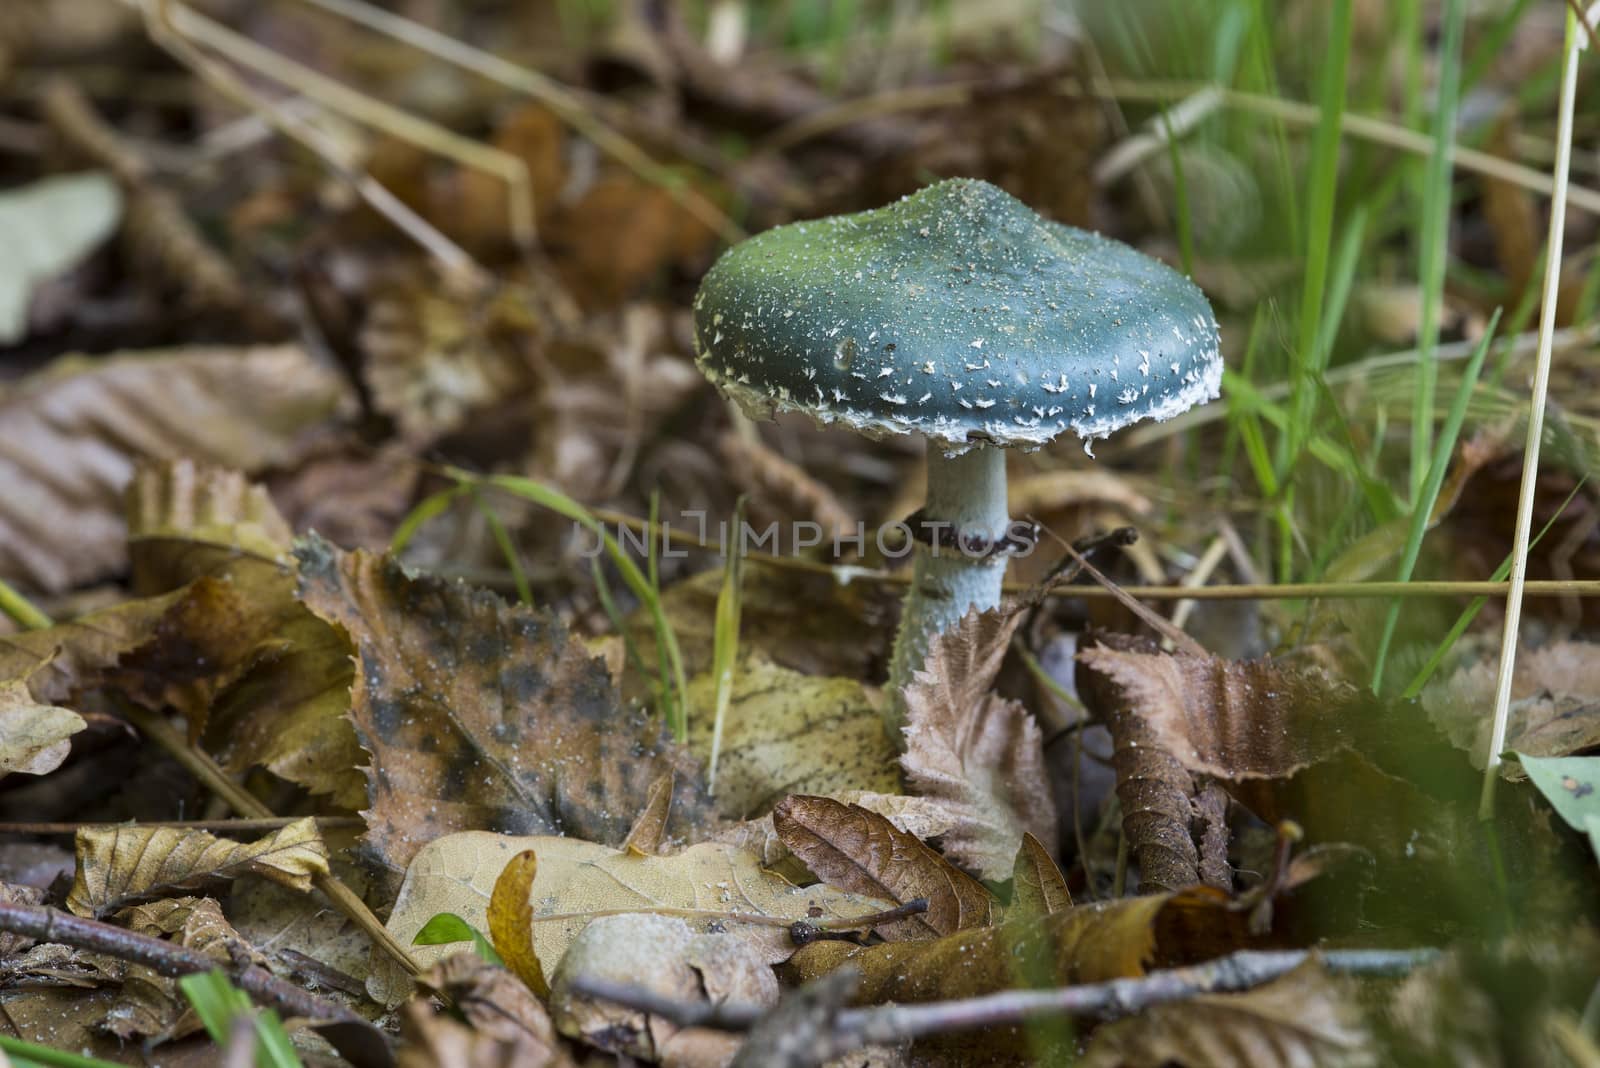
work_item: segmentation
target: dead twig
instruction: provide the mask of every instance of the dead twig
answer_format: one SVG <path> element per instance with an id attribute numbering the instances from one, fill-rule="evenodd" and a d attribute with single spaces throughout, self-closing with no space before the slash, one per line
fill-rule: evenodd
<path id="1" fill-rule="evenodd" d="M 0 822 L 0 835 L 76 835 L 79 831 L 112 830 L 135 828 L 166 828 L 238 834 L 263 833 L 274 831 L 299 821 L 300 817 L 273 817 L 256 819 L 246 818 L 199 820 L 92 822 Z M 358 817 L 314 817 L 318 831 L 363 827 L 365 823 Z"/>
<path id="2" fill-rule="evenodd" d="M 1012 990 L 970 999 L 841 1010 L 832 1019 L 830 1029 L 809 1035 L 815 1065 L 866 1045 L 891 1044 L 933 1035 L 1023 1024 L 1031 1020 L 1056 1017 L 1103 1018 L 1125 1015 L 1202 994 L 1236 993 L 1264 985 L 1314 959 L 1330 972 L 1347 975 L 1400 976 L 1436 960 L 1439 952 L 1432 949 L 1411 950 L 1279 951 L 1241 951 L 1203 964 L 1155 972 L 1145 976 L 1044 990 Z M 768 1016 L 766 1009 L 746 1004 L 678 1000 L 635 985 L 583 976 L 573 978 L 574 992 L 652 1014 L 682 1026 L 740 1032 L 752 1030 Z"/>
<path id="3" fill-rule="evenodd" d="M 317 996 L 275 976 L 262 967 L 245 961 L 229 966 L 198 950 L 95 920 L 78 917 L 47 906 L 0 902 L 0 931 L 28 936 L 41 942 L 61 944 L 104 954 L 147 967 L 163 976 L 173 978 L 208 972 L 221 967 L 244 992 L 281 1011 L 283 1015 L 317 1021 L 317 1028 L 348 1060 L 361 1065 L 389 1064 L 388 1042 L 377 1029 L 350 1008 Z"/>

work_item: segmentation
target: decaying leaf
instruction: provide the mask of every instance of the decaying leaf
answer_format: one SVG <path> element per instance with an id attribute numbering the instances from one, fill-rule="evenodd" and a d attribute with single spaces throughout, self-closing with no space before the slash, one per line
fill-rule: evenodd
<path id="1" fill-rule="evenodd" d="M 532 850 L 525 850 L 512 858 L 495 882 L 487 908 L 487 920 L 490 939 L 509 970 L 521 980 L 528 989 L 541 998 L 548 997 L 549 987 L 540 961 L 534 950 L 533 911 L 531 895 L 538 869 L 538 855 Z"/>
<path id="2" fill-rule="evenodd" d="M 1080 652 L 1080 663 L 1111 680 L 1122 691 L 1124 703 L 1152 730 L 1157 745 L 1177 758 L 1189 771 L 1232 781 L 1253 778 L 1284 778 L 1350 744 L 1348 719 L 1340 713 L 1352 702 L 1350 689 L 1322 677 L 1291 669 L 1270 660 L 1237 661 L 1153 652 L 1124 651 L 1101 645 Z"/>
<path id="3" fill-rule="evenodd" d="M 885 794 L 860 791 L 843 791 L 831 799 L 847 805 L 856 805 L 887 818 L 897 829 L 925 841 L 940 837 L 954 825 L 946 808 L 933 799 L 897 794 Z M 758 819 L 746 821 L 719 829 L 711 839 L 752 851 L 761 858 L 762 865 L 799 881 L 809 880 L 811 874 L 782 841 L 774 826 L 773 817 L 770 813 Z"/>
<path id="4" fill-rule="evenodd" d="M 0 681 L 0 776 L 13 772 L 41 775 L 58 768 L 69 754 L 71 747 L 70 737 L 86 727 L 85 720 L 72 710 L 36 701 L 25 678 Z"/>
<path id="5" fill-rule="evenodd" d="M 794 951 L 785 924 L 809 917 L 811 908 L 821 909 L 820 919 L 864 917 L 892 907 L 892 902 L 847 893 L 825 886 L 798 887 L 763 869 L 754 854 L 718 843 L 702 843 L 669 857 L 640 856 L 568 837 L 512 837 L 482 832 L 469 832 L 436 839 L 416 854 L 386 926 L 406 946 L 427 921 L 440 912 L 452 912 L 479 929 L 486 927 L 486 907 L 497 878 L 516 854 L 531 849 L 537 856 L 537 875 L 531 890 L 534 952 L 547 969 L 560 960 L 570 942 L 597 912 L 662 910 L 689 919 L 697 931 L 721 928 L 758 947 L 769 964 L 784 960 Z M 374 997 L 392 1004 L 405 997 L 410 983 L 380 976 L 369 987 Z M 412 951 L 426 966 L 442 955 L 442 947 L 415 946 Z M 783 923 L 743 923 L 729 917 L 748 914 Z"/>
<path id="6" fill-rule="evenodd" d="M 137 467 L 124 495 L 132 583 L 138 592 L 151 594 L 168 591 L 201 577 L 220 575 L 242 554 L 278 564 L 286 561 L 294 533 L 265 490 L 236 471 L 183 458 L 162 462 L 143 461 Z"/>
<path id="7" fill-rule="evenodd" d="M 69 700 L 73 695 L 99 685 L 106 670 L 115 666 L 119 658 L 145 642 L 157 621 L 180 600 L 181 592 L 168 595 L 127 601 L 48 628 L 6 635 L 0 646 L 0 680 L 23 683 L 33 700 L 50 705 Z"/>
<path id="8" fill-rule="evenodd" d="M 0 903 L 9 904 L 36 905 L 44 900 L 45 892 L 42 888 L 5 882 L 0 882 Z M 0 932 L 0 962 L 8 963 L 14 958 L 34 945 L 34 939 L 30 936 L 9 932 Z"/>
<path id="9" fill-rule="evenodd" d="M 531 386 L 531 366 L 520 348 L 541 326 L 532 312 L 533 304 L 517 287 L 499 287 L 486 302 L 480 294 L 465 298 L 451 294 L 438 278 L 406 277 L 372 294 L 358 338 L 365 357 L 362 372 L 375 411 L 390 418 L 401 436 L 418 448 L 461 427 L 476 412 L 490 407 Z"/>
<path id="10" fill-rule="evenodd" d="M 1045 916 L 1073 907 L 1070 892 L 1059 868 L 1040 843 L 1030 834 L 1025 834 L 1013 864 L 1013 898 L 1007 911 L 1008 919 L 1013 915 Z"/>
<path id="11" fill-rule="evenodd" d="M 864 975 L 857 1003 L 912 1002 L 970 997 L 1018 987 L 1071 985 L 1142 975 L 1146 968 L 1190 963 L 1245 947 L 1251 942 L 1245 910 L 1237 909 L 1226 895 L 1207 887 L 1193 887 L 1173 894 L 1149 895 L 1081 905 L 1042 917 L 1027 916 L 1004 924 L 962 930 L 931 942 L 892 942 L 864 947 L 829 941 L 814 943 L 797 952 L 786 966 L 794 978 L 804 982 L 850 962 Z"/>
<path id="12" fill-rule="evenodd" d="M 0 483 L 8 488 L 0 503 L 0 580 L 53 593 L 119 572 L 126 564 L 121 495 L 139 459 L 189 458 L 250 472 L 291 465 L 309 449 L 315 430 L 351 404 L 350 392 L 338 375 L 295 346 L 247 349 L 180 349 L 84 360 L 70 357 L 0 394 L 0 437 L 11 450 L 0 458 Z M 50 457 L 48 466 L 25 462 L 27 457 Z"/>
<path id="13" fill-rule="evenodd" d="M 622 847 L 628 851 L 651 855 L 661 852 L 671 811 L 671 803 L 676 783 L 676 774 L 670 769 L 650 785 L 644 807 L 632 824 Z"/>
<path id="14" fill-rule="evenodd" d="M 1079 690 L 1091 711 L 1105 723 L 1113 741 L 1113 764 L 1122 812 L 1122 830 L 1132 856 L 1137 861 L 1141 888 L 1148 890 L 1174 890 L 1201 882 L 1201 859 L 1194 828 L 1200 785 L 1177 757 L 1160 744 L 1157 732 L 1140 713 L 1140 709 L 1109 676 L 1093 671 L 1080 652 Z M 1134 642 L 1121 636 L 1107 636 L 1102 641 Z"/>
<path id="15" fill-rule="evenodd" d="M 219 966 L 230 966 L 237 954 L 261 963 L 260 955 L 228 924 L 217 901 L 207 898 L 186 897 L 159 901 L 126 909 L 117 917 L 129 929 L 140 934 L 164 938 L 213 958 Z M 108 1012 L 101 1025 L 125 1040 L 137 1037 L 164 1040 L 198 1031 L 201 1025 L 175 980 L 144 964 L 129 964 L 123 980 L 124 999 Z"/>
<path id="16" fill-rule="evenodd" d="M 1504 748 L 1539 757 L 1565 757 L 1600 747 L 1600 644 L 1565 640 L 1537 649 L 1519 651 L 1513 676 L 1510 710 Z M 1423 691 L 1422 703 L 1433 721 L 1480 770 L 1487 750 L 1498 670 L 1496 657 L 1486 654 L 1482 659 Z M 1500 765 L 1502 774 L 1514 780 L 1525 777 L 1520 765 L 1509 760 Z"/>
<path id="17" fill-rule="evenodd" d="M 888 819 L 866 809 L 820 797 L 791 796 L 774 809 L 774 826 L 784 844 L 827 884 L 855 893 L 886 898 L 902 905 L 920 897 L 929 903 L 926 912 L 878 929 L 890 940 L 926 940 L 994 922 L 999 906 L 988 890 L 917 838 L 897 829 Z"/>
<path id="18" fill-rule="evenodd" d="M 153 592 L 192 582 L 190 590 L 156 628 L 148 644 L 121 660 L 119 681 L 132 696 L 154 707 L 171 703 L 187 716 L 192 734 L 237 774 L 259 766 L 353 810 L 366 800 L 365 757 L 347 716 L 352 670 L 348 640 L 297 602 L 294 575 L 287 566 L 290 530 L 261 490 L 236 473 L 180 461 L 140 467 L 127 491 L 130 550 L 135 586 Z"/>
<path id="19" fill-rule="evenodd" d="M 1311 961 L 1265 986 L 1241 993 L 1197 995 L 1183 1001 L 1158 1006 L 1098 1029 L 1082 1061 L 1087 1068 L 1161 1068 L 1170 1064 L 1187 1068 L 1297 1068 L 1302 1065 L 1353 1066 L 1377 1063 L 1358 1003 L 1315 962 Z"/>
<path id="20" fill-rule="evenodd" d="M 446 1014 L 436 1015 L 425 998 L 415 998 L 404 1007 L 401 1026 L 408 1041 L 401 1051 L 399 1064 L 419 1068 L 486 1068 L 497 1065 L 533 1068 L 559 1068 L 573 1063 L 558 1040 L 548 1014 L 532 992 L 504 969 L 489 964 L 473 953 L 458 953 L 445 958 L 418 978 L 419 984 L 445 998 L 467 1021 L 465 1025 Z"/>
<path id="21" fill-rule="evenodd" d="M 731 1060 L 741 1040 L 736 1035 L 699 1028 L 685 1028 L 656 1015 L 580 994 L 571 988 L 576 979 L 587 978 L 637 985 L 678 1001 L 740 1004 L 770 1007 L 778 1003 L 778 983 L 766 960 L 754 947 L 731 935 L 697 933 L 682 919 L 671 916 L 634 914 L 600 917 L 589 923 L 571 944 L 554 975 L 550 1001 L 555 1025 L 564 1033 L 602 1049 L 652 1062 L 718 1068 Z"/>
<path id="22" fill-rule="evenodd" d="M 669 769 L 683 769 L 672 811 L 683 828 L 702 825 L 709 808 L 697 788 L 698 774 L 682 750 L 664 738 L 658 721 L 620 708 L 605 671 L 554 617 L 506 604 L 491 594 L 430 577 L 409 577 L 395 561 L 362 552 L 344 553 L 313 537 L 298 548 L 302 601 L 323 619 L 343 627 L 356 645 L 358 664 L 350 711 L 362 744 L 372 755 L 367 843 L 386 866 L 401 870 L 427 842 L 453 831 L 472 829 L 563 834 L 609 843 L 621 843 L 655 780 Z"/>
<path id="23" fill-rule="evenodd" d="M 156 827 L 121 827 L 80 831 L 77 840 L 77 872 L 66 906 L 77 915 L 97 916 L 130 901 L 248 874 L 258 875 L 297 890 L 309 889 L 314 876 L 326 873 L 328 855 L 313 819 L 306 817 L 251 843 L 238 843 L 203 831 Z"/>
<path id="24" fill-rule="evenodd" d="M 906 689 L 906 751 L 901 760 L 909 784 L 916 792 L 943 802 L 954 817 L 954 825 L 944 838 L 943 849 L 953 859 L 989 879 L 1005 879 L 1024 833 L 1032 833 L 1040 842 L 1055 843 L 1057 831 L 1054 795 L 1045 766 L 1040 728 L 1023 706 L 989 692 L 1011 638 L 1022 617 L 1018 612 L 969 613 L 956 628 L 933 640 L 924 667 Z"/>
<path id="25" fill-rule="evenodd" d="M 853 679 L 806 676 L 775 664 L 754 651 L 742 657 L 736 669 L 717 768 L 717 811 L 730 818 L 750 818 L 767 812 L 786 795 L 796 793 L 832 796 L 851 789 L 891 794 L 899 791 L 894 745 L 883 729 L 882 714 L 862 683 Z M 709 761 L 713 722 L 710 715 L 693 718 L 688 743 L 698 759 Z M 715 679 L 707 672 L 690 681 L 690 704 L 697 708 L 714 708 Z"/>

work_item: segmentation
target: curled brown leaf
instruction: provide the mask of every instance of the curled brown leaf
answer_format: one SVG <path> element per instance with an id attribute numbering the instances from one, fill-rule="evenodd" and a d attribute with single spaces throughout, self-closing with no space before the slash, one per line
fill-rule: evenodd
<path id="1" fill-rule="evenodd" d="M 943 838 L 943 848 L 950 857 L 987 879 L 1005 879 L 1025 832 L 1051 845 L 1058 835 L 1054 795 L 1045 766 L 1041 731 L 1030 713 L 1019 704 L 989 692 L 1011 638 L 1022 617 L 1017 611 L 970 612 L 956 628 L 933 641 L 924 667 L 906 689 L 906 751 L 900 760 L 910 786 L 918 794 L 939 800 L 950 812 L 954 824 Z"/>

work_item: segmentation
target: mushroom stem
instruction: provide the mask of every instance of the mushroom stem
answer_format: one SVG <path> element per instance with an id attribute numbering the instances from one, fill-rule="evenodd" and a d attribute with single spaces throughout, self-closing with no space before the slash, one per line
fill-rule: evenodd
<path id="1" fill-rule="evenodd" d="M 986 610 L 999 606 L 1007 557 L 1004 553 L 990 554 L 986 547 L 1005 537 L 1009 526 L 1004 449 L 980 445 L 959 456 L 947 457 L 930 444 L 927 461 L 927 494 L 917 541 L 913 581 L 906 597 L 891 660 L 886 718 L 888 728 L 898 741 L 905 714 L 903 690 L 923 664 L 932 638 L 954 627 L 971 609 Z M 949 535 L 953 532 L 959 537 L 955 545 Z"/>

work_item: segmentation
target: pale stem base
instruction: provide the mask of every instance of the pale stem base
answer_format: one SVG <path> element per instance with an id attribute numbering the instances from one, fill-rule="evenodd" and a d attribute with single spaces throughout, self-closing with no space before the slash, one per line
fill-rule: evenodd
<path id="1" fill-rule="evenodd" d="M 986 610 L 999 606 L 1007 556 L 974 557 L 951 545 L 934 547 L 918 542 L 912 583 L 906 597 L 891 660 L 886 707 L 886 725 L 898 743 L 904 720 L 903 689 L 923 665 L 932 638 L 954 627 L 971 609 Z M 1009 522 L 1006 489 L 1005 454 L 1001 448 L 980 446 L 959 457 L 949 458 L 934 449 L 929 449 L 927 498 L 923 513 L 926 522 L 950 523 L 957 530 L 985 532 L 992 541 L 1005 536 Z"/>

